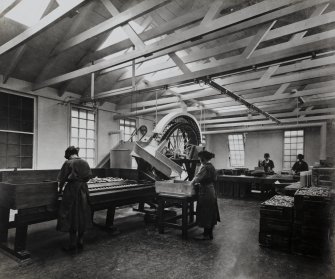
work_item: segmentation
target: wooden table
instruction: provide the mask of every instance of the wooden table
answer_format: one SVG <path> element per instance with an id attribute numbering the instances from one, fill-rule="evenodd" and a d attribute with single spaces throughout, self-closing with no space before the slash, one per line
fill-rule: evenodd
<path id="1" fill-rule="evenodd" d="M 190 196 L 173 194 L 161 193 L 157 195 L 158 207 L 158 223 L 159 233 L 164 233 L 164 228 L 167 227 L 178 229 L 182 231 L 182 238 L 187 240 L 188 234 L 188 230 L 193 227 L 197 225 L 194 217 L 196 213 L 194 210 L 194 203 L 197 199 L 196 196 Z M 164 218 L 164 208 L 173 206 L 174 205 L 180 205 L 182 209 L 182 213 L 176 216 L 168 218 Z M 181 224 L 176 224 L 178 223 L 174 222 L 181 218 Z"/>

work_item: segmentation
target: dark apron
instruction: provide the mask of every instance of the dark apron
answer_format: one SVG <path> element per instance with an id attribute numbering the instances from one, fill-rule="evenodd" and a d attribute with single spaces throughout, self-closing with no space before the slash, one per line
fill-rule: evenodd
<path id="1" fill-rule="evenodd" d="M 210 184 L 200 184 L 198 195 L 197 210 L 196 208 L 197 216 L 197 222 L 199 227 L 207 228 L 211 228 L 218 223 L 216 221 L 220 221 L 220 217 L 218 208 L 217 199 L 215 191 L 214 184 L 212 183 L 208 183 Z"/>
<path id="2" fill-rule="evenodd" d="M 59 213 L 58 217 L 57 230 L 64 232 L 83 232 L 92 226 L 92 217 L 91 210 L 89 202 L 89 194 L 88 187 L 86 182 L 80 181 L 71 181 L 66 184 L 62 199 L 60 206 Z"/>

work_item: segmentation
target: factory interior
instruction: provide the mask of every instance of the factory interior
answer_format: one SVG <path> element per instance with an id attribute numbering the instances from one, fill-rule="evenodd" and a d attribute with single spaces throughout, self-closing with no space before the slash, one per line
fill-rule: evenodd
<path id="1" fill-rule="evenodd" d="M 83 279 L 127 278 L 254 279 L 304 278 L 335 279 L 335 0 L 0 0 L 0 279 L 78 278 Z"/>

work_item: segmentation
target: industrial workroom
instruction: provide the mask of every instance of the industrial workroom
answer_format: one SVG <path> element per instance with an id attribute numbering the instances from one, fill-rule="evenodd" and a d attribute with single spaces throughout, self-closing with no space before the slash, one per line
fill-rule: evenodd
<path id="1" fill-rule="evenodd" d="M 0 279 L 73 278 L 239 278 L 310 278 L 335 279 L 335 71 L 335 0 L 0 0 Z"/>

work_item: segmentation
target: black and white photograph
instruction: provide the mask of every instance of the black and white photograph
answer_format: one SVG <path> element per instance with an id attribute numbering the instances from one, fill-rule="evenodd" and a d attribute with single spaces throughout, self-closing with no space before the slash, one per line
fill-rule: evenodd
<path id="1" fill-rule="evenodd" d="M 335 279 L 335 0 L 0 0 L 0 279 Z"/>

